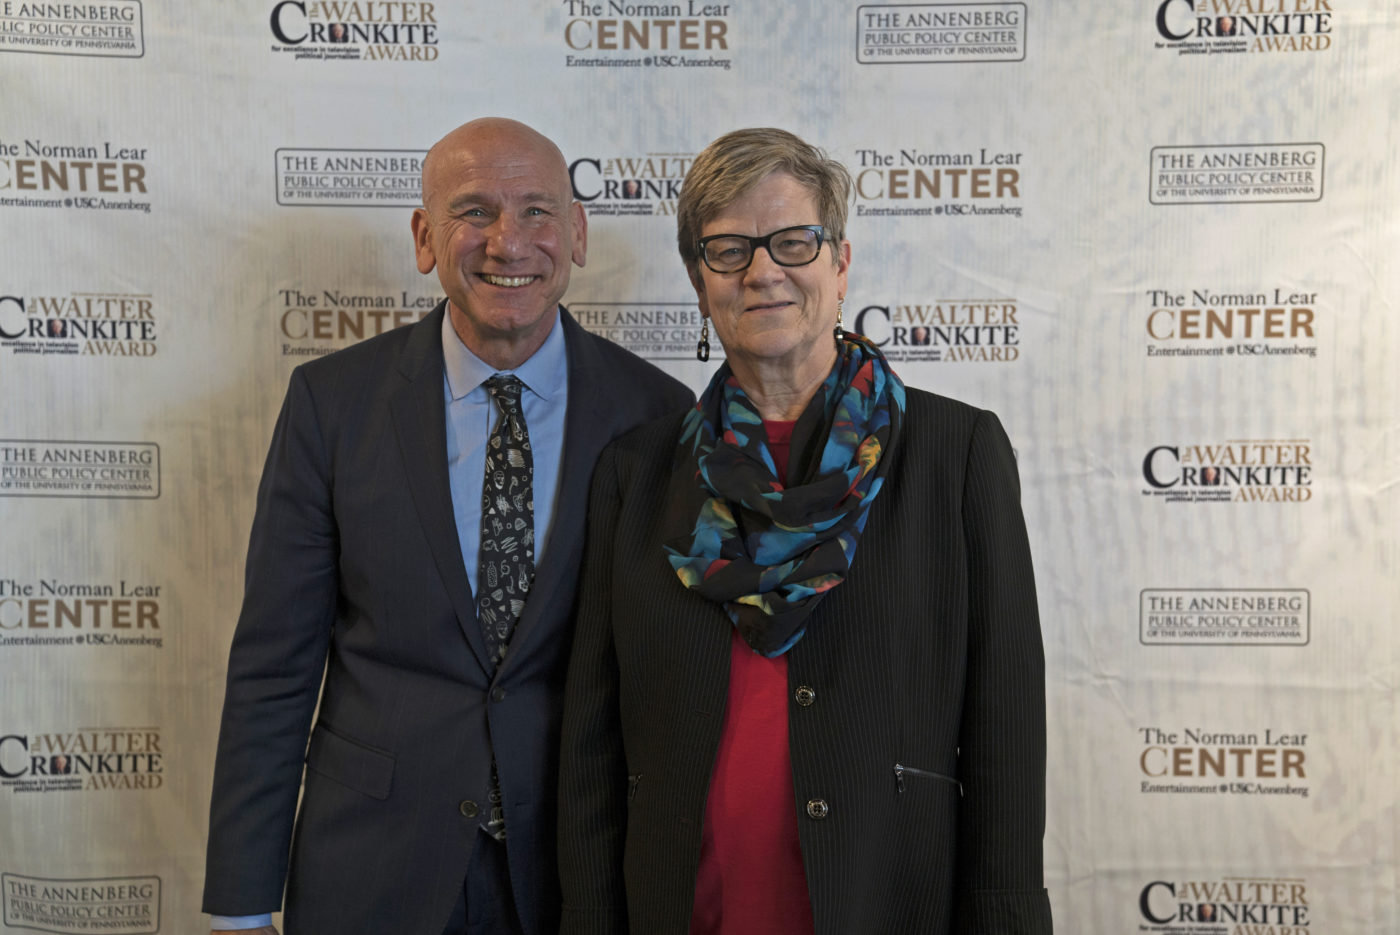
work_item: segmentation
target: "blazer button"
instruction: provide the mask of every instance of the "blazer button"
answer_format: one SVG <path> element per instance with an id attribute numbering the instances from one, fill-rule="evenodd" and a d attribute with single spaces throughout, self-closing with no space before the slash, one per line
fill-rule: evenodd
<path id="1" fill-rule="evenodd" d="M 815 798 L 808 801 L 806 808 L 808 816 L 814 820 L 821 820 L 826 818 L 829 813 L 829 808 L 828 803 L 823 799 L 819 798 Z"/>
<path id="2" fill-rule="evenodd" d="M 474 801 L 469 799 L 462 801 L 459 805 L 459 811 L 461 815 L 467 818 L 476 818 L 479 814 L 479 805 Z"/>
<path id="3" fill-rule="evenodd" d="M 809 686 L 804 685 L 798 687 L 795 691 L 795 700 L 798 705 L 804 707 L 809 707 L 814 704 L 816 696 L 814 689 Z"/>
<path id="4" fill-rule="evenodd" d="M 500 687 L 492 688 L 490 695 L 492 701 L 499 702 L 503 701 L 506 696 L 506 691 Z"/>

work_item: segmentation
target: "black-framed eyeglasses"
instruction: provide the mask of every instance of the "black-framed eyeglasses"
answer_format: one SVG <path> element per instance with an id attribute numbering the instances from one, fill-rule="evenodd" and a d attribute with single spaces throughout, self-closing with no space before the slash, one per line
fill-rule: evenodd
<path id="1" fill-rule="evenodd" d="M 802 225 L 781 229 L 759 237 L 731 234 L 712 235 L 698 239 L 699 252 L 706 266 L 716 273 L 731 273 L 748 269 L 758 248 L 765 247 L 776 264 L 788 267 L 804 266 L 814 261 L 820 253 L 825 234 L 822 225 Z"/>

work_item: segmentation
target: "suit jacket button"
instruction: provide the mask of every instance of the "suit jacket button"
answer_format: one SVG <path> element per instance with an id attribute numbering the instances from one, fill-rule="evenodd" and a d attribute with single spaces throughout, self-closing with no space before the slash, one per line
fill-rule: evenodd
<path id="1" fill-rule="evenodd" d="M 480 809 L 478 805 L 475 801 L 468 799 L 461 802 L 459 806 L 459 811 L 461 815 L 467 818 L 476 818 L 479 814 Z"/>
<path id="2" fill-rule="evenodd" d="M 808 801 L 806 808 L 808 816 L 814 820 L 821 820 L 826 818 L 829 813 L 829 808 L 828 803 L 823 799 L 819 798 L 815 798 Z"/>
<path id="3" fill-rule="evenodd" d="M 503 701 L 506 696 L 506 691 L 500 687 L 492 688 L 490 695 L 492 701 L 499 702 Z"/>
<path id="4" fill-rule="evenodd" d="M 804 707 L 808 707 L 814 704 L 816 696 L 815 690 L 809 686 L 804 685 L 798 687 L 795 691 L 795 700 L 798 705 Z"/>

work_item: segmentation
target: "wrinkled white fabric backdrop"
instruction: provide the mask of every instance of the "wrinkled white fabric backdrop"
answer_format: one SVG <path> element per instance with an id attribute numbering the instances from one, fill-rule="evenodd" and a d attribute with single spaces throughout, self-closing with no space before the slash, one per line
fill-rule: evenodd
<path id="1" fill-rule="evenodd" d="M 747 125 L 781 125 L 825 147 L 858 174 L 847 319 L 884 345 L 906 382 L 998 411 L 1018 451 L 1047 653 L 1049 739 L 1047 885 L 1063 932 L 1187 932 L 1207 902 L 1235 921 L 1359 935 L 1388 930 L 1397 919 L 1397 803 L 1397 399 L 1395 297 L 1400 291 L 1400 14 L 1384 0 L 1154 0 L 1089 8 L 1060 2 L 917 5 L 560 2 L 154 3 L 108 0 L 73 6 L 0 0 L 0 770 L 0 849 L 5 931 L 198 931 L 207 804 L 227 648 L 237 610 L 254 492 L 278 403 L 294 365 L 429 309 L 441 290 L 414 270 L 408 231 L 418 156 L 447 129 L 481 114 L 517 116 L 559 141 L 590 210 L 589 260 L 565 298 L 585 323 L 654 359 L 698 390 L 715 364 L 696 363 L 693 296 L 674 250 L 674 197 L 690 157 L 721 132 Z M 1222 486 L 1199 485 L 1204 462 L 1230 469 Z M 350 22 L 350 43 L 328 43 L 330 22 Z M 933 325 L 928 346 L 907 343 L 919 323 Z M 1234 11 L 1242 39 L 1216 37 Z"/>

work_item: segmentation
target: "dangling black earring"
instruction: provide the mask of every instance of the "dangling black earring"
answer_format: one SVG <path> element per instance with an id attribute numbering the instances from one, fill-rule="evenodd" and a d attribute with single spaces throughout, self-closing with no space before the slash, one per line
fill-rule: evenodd
<path id="1" fill-rule="evenodd" d="M 696 358 L 701 362 L 707 362 L 710 357 L 710 348 L 708 318 L 703 319 L 701 336 L 697 346 Z"/>
<path id="2" fill-rule="evenodd" d="M 844 303 L 844 296 L 838 299 L 838 313 L 837 322 L 833 332 L 836 343 L 839 349 L 845 335 L 842 319 L 842 314 Z"/>

